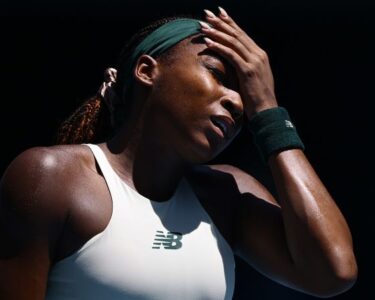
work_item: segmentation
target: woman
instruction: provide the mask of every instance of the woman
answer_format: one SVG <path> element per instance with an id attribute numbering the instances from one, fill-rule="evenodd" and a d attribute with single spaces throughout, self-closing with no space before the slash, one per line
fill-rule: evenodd
<path id="1" fill-rule="evenodd" d="M 278 106 L 274 91 L 272 72 L 266 54 L 233 20 L 222 8 L 217 16 L 206 9 L 206 22 L 189 19 L 166 19 L 153 24 L 136 35 L 125 49 L 116 70 L 109 70 L 99 96 L 91 98 L 62 125 L 59 142 L 76 144 L 30 149 L 21 154 L 11 163 L 3 177 L 1 187 L 1 226 L 0 295 L 2 299 L 140 299 L 232 299 L 234 285 L 234 254 L 242 258 L 263 274 L 286 286 L 319 297 L 329 297 L 343 292 L 351 287 L 356 280 L 357 270 L 350 231 L 344 218 L 304 155 L 302 143 L 285 109 Z M 276 200 L 263 185 L 240 169 L 227 165 L 204 165 L 229 145 L 243 125 L 249 126 L 271 171 L 278 195 Z M 110 111 L 109 119 L 102 115 Z"/>

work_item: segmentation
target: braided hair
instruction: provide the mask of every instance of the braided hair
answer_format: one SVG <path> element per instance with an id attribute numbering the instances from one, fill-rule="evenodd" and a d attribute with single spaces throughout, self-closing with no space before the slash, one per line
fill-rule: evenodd
<path id="1" fill-rule="evenodd" d="M 58 129 L 56 143 L 63 144 L 97 143 L 102 142 L 113 134 L 116 129 L 121 125 L 119 120 L 112 125 L 110 110 L 100 95 L 95 95 L 85 100 L 82 105 L 77 108 L 66 120 L 62 122 Z M 169 22 L 186 16 L 174 16 L 157 20 L 135 33 L 125 45 L 120 53 L 117 64 L 118 72 L 117 81 L 114 87 L 116 93 L 121 100 L 126 95 L 122 95 L 122 87 L 124 83 L 122 81 L 123 76 L 121 76 L 122 70 L 121 66 L 126 61 L 133 51 L 142 40 L 152 32 L 164 24 Z M 120 101 L 121 103 L 117 104 L 114 109 L 115 115 L 120 109 L 127 113 L 132 101 Z M 170 49 L 160 55 L 160 58 L 167 58 L 172 52 Z"/>

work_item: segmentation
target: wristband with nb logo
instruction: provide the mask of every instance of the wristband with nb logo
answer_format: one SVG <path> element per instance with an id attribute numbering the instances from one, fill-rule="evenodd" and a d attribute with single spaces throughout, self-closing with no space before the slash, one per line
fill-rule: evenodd
<path id="1" fill-rule="evenodd" d="M 299 136 L 295 127 L 291 121 L 288 113 L 286 109 L 282 107 L 277 107 L 275 108 L 267 109 L 256 114 L 249 119 L 248 127 L 253 134 L 257 146 L 264 160 L 267 161 L 270 156 L 275 153 L 290 149 L 300 149 L 304 150 L 305 148 Z"/>

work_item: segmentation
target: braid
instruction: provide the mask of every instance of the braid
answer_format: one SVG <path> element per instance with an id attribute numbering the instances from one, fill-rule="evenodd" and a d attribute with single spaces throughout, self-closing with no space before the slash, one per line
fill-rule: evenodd
<path id="1" fill-rule="evenodd" d="M 119 112 L 128 112 L 130 109 L 131 101 L 123 101 L 114 107 L 115 124 L 111 124 L 111 119 L 109 109 L 100 96 L 96 95 L 88 99 L 67 118 L 60 126 L 57 133 L 57 144 L 69 144 L 92 143 L 102 142 L 112 134 L 114 130 L 118 128 L 122 123 L 122 119 L 116 117 Z M 113 86 L 115 91 L 119 98 L 123 100 L 125 95 L 122 95 L 123 78 L 122 73 L 122 66 L 140 42 L 153 31 L 162 25 L 176 19 L 184 17 L 192 17 L 190 16 L 183 15 L 179 16 L 174 16 L 157 20 L 140 30 L 130 38 L 129 42 L 125 44 L 119 56 L 117 63 L 118 74 L 117 75 L 117 82 Z M 169 51 L 167 51 L 160 56 L 168 56 Z"/>
<path id="2" fill-rule="evenodd" d="M 57 135 L 57 144 L 67 144 L 91 142 L 97 142 L 102 141 L 105 137 L 105 132 L 109 129 L 110 125 L 109 114 L 108 109 L 99 96 L 94 96 L 88 99 L 67 118 L 59 127 Z"/>

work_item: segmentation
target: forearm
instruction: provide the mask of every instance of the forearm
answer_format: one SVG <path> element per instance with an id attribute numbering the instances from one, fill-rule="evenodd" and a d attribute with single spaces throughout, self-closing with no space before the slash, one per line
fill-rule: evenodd
<path id="1" fill-rule="evenodd" d="M 278 199 L 282 212 L 288 246 L 296 268 L 300 271 L 302 276 L 311 277 L 323 280 L 331 279 L 350 282 L 355 280 L 357 271 L 356 261 L 353 252 L 352 239 L 350 231 L 344 217 L 313 169 L 302 151 L 298 149 L 293 149 L 270 156 L 269 163 L 278 194 Z"/>

